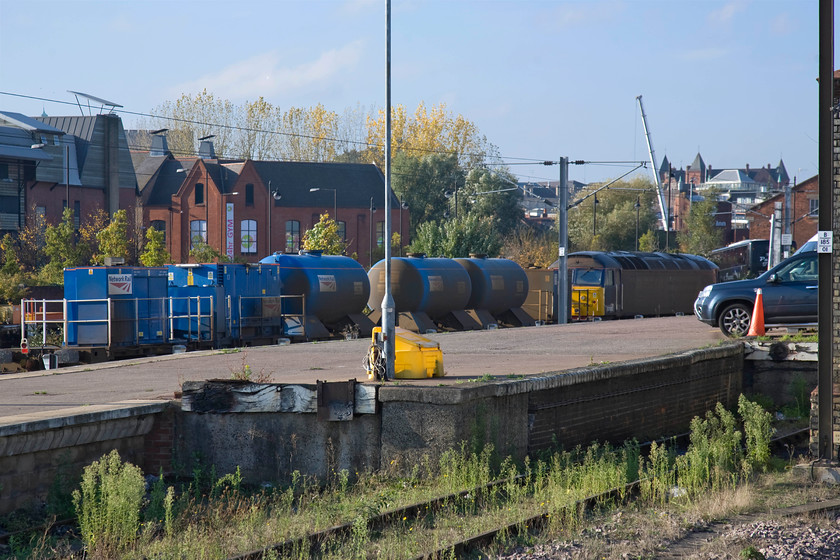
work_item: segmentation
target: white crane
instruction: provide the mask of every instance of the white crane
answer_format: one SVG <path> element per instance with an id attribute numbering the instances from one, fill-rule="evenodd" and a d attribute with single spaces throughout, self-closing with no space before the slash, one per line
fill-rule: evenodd
<path id="1" fill-rule="evenodd" d="M 641 94 L 635 98 L 638 102 L 641 114 L 644 131 L 648 147 L 652 171 L 653 175 L 662 218 L 663 230 L 669 231 L 669 209 L 665 202 L 661 181 L 656 165 L 654 149 L 652 143 L 646 120 L 646 116 L 643 107 Z"/>

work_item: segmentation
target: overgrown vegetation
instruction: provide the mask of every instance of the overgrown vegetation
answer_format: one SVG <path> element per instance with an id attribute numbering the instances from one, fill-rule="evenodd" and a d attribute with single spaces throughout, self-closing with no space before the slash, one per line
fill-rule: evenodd
<path id="1" fill-rule="evenodd" d="M 692 423 L 690 445 L 682 456 L 673 447 L 654 443 L 645 457 L 633 440 L 620 447 L 599 444 L 545 453 L 521 464 L 499 457 L 491 445 L 473 452 L 466 446 L 443 453 L 438 461 L 425 460 L 406 470 L 394 460 L 388 472 L 352 476 L 346 471 L 332 471 L 325 486 L 295 471 L 286 487 L 246 487 L 239 470 L 220 477 L 198 465 L 189 483 L 167 484 L 161 473 L 147 491 L 140 469 L 121 460 L 116 450 L 85 468 L 80 489 L 72 493 L 81 537 L 89 558 L 224 558 L 344 523 L 353 526 L 347 534 L 323 543 L 322 558 L 408 557 L 435 550 L 444 550 L 458 541 L 493 527 L 518 523 L 543 513 L 549 521 L 545 535 L 557 537 L 583 527 L 587 514 L 576 503 L 583 498 L 600 495 L 599 509 L 606 511 L 626 499 L 626 484 L 640 480 L 635 508 L 684 506 L 707 497 L 710 492 L 730 492 L 770 467 L 771 415 L 756 404 L 741 396 L 737 416 L 720 405 Z M 406 516 L 382 531 L 370 525 L 369 519 L 384 512 L 448 495 L 446 500 L 414 517 Z M 41 537 L 20 545 L 17 550 L 30 551 L 30 557 L 59 557 L 62 547 Z M 309 544 L 300 544 L 295 556 L 307 557 Z"/>

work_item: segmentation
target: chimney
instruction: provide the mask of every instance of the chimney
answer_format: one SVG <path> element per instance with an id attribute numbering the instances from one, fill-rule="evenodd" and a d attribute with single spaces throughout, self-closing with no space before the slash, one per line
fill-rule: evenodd
<path id="1" fill-rule="evenodd" d="M 748 163 L 747 162 L 745 169 L 747 174 L 749 174 L 750 170 L 750 167 Z"/>
<path id="2" fill-rule="evenodd" d="M 170 154 L 168 148 L 167 137 L 159 134 L 152 135 L 152 141 L 149 155 L 153 157 L 166 156 Z"/>
<path id="3" fill-rule="evenodd" d="M 216 135 L 209 135 L 198 139 L 200 140 L 199 153 L 198 155 L 200 159 L 215 159 L 216 156 L 212 139 Z"/>

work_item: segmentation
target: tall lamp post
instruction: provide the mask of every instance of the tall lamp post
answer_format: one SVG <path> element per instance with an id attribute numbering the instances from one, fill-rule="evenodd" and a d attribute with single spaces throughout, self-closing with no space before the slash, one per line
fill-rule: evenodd
<path id="1" fill-rule="evenodd" d="M 372 254 L 373 224 L 373 215 L 376 211 L 376 208 L 374 204 L 373 197 L 370 197 L 370 208 L 369 241 L 369 270 L 372 266 Z"/>
<path id="2" fill-rule="evenodd" d="M 332 191 L 334 200 L 334 213 L 332 217 L 333 221 L 338 222 L 337 217 L 337 189 L 327 188 L 315 187 L 308 190 L 311 192 L 315 192 L 324 190 L 328 191 Z"/>
<path id="3" fill-rule="evenodd" d="M 596 226 L 597 210 L 597 206 L 599 203 L 599 201 L 597 197 L 597 194 L 594 195 L 593 210 L 593 238 L 596 234 Z"/>

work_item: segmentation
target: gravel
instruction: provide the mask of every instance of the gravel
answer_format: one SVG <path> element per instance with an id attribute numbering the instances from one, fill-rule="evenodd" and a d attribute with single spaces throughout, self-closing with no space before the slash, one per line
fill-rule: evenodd
<path id="1" fill-rule="evenodd" d="M 840 559 L 840 520 L 835 512 L 818 517 L 785 518 L 780 520 L 756 520 L 744 523 L 711 525 L 687 534 L 685 538 L 675 542 L 661 544 L 661 552 L 654 555 L 640 553 L 639 555 L 627 553 L 627 543 L 609 543 L 610 539 L 591 547 L 579 541 L 557 541 L 547 544 L 524 548 L 520 547 L 497 559 L 502 560 L 578 560 L 586 558 L 612 558 L 619 559 L 639 557 L 665 559 L 678 558 L 712 560 L 761 560 L 795 560 L 812 559 L 819 560 Z M 750 547 L 762 555 L 748 554 Z"/>

